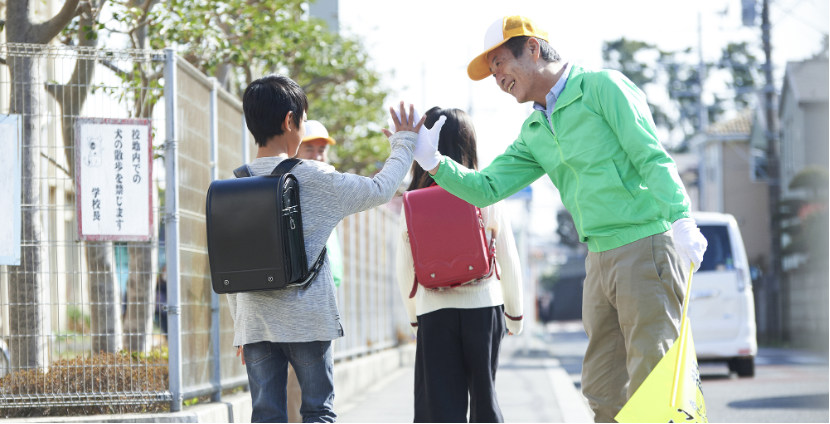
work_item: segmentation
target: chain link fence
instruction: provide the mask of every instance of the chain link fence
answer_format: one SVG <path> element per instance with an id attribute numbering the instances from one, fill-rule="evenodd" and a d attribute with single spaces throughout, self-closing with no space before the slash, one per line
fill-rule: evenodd
<path id="1" fill-rule="evenodd" d="M 158 265 L 159 239 L 157 229 L 152 242 L 79 241 L 76 209 L 76 157 L 75 121 L 81 117 L 116 118 L 153 118 L 154 125 L 164 124 L 155 112 L 162 93 L 160 85 L 142 84 L 143 76 L 154 67 L 163 66 L 163 52 L 124 50 L 102 50 L 44 45 L 2 44 L 0 54 L 7 66 L 0 67 L 0 113 L 18 115 L 22 129 L 21 266 L 0 266 L 0 326 L 8 354 L 0 383 L 0 409 L 43 406 L 140 405 L 169 400 L 164 331 L 156 324 L 161 305 L 156 301 L 156 286 L 162 277 Z M 155 193 L 163 184 L 156 172 L 152 186 Z M 161 222 L 159 208 L 154 208 L 155 222 Z"/>
<path id="2" fill-rule="evenodd" d="M 0 44 L 0 118 L 16 114 L 22 123 L 21 265 L 0 265 L 0 414 L 8 416 L 68 413 L 180 410 L 185 399 L 208 396 L 217 401 L 223 391 L 247 385 L 247 375 L 232 346 L 233 325 L 226 299 L 211 291 L 205 229 L 205 194 L 212 179 L 232 177 L 232 170 L 255 156 L 256 148 L 246 129 L 240 101 L 171 51 L 95 49 L 47 45 Z M 152 228 L 150 241 L 82 241 L 79 236 L 75 159 L 79 143 L 74 129 L 79 118 L 149 119 L 153 135 Z M 341 361 L 397 345 L 408 328 L 394 276 L 394 241 L 398 212 L 384 206 L 349 217 L 337 227 L 346 271 L 337 295 L 346 336 L 335 342 L 335 361 Z"/>

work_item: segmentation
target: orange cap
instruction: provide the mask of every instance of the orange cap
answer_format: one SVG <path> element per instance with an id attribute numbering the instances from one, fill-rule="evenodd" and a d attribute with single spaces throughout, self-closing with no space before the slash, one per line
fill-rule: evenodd
<path id="1" fill-rule="evenodd" d="M 301 142 L 306 142 L 319 139 L 325 140 L 327 144 L 332 145 L 336 144 L 335 140 L 329 136 L 328 132 L 324 126 L 319 121 L 313 120 L 308 120 L 305 124 L 306 133 Z"/>
<path id="2" fill-rule="evenodd" d="M 470 62 L 467 69 L 468 75 L 472 80 L 481 80 L 492 74 L 487 61 L 487 54 L 501 45 L 511 38 L 521 36 L 529 36 L 539 38 L 549 42 L 547 31 L 541 30 L 531 19 L 518 15 L 512 16 L 506 16 L 497 20 L 487 29 L 484 39 L 484 51 Z"/>

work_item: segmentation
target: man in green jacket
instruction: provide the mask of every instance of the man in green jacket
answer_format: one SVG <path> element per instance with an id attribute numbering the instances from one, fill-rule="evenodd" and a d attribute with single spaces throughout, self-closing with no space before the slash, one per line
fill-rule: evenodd
<path id="1" fill-rule="evenodd" d="M 496 20 L 485 33 L 484 52 L 469 63 L 468 76 L 477 81 L 492 75 L 500 88 L 521 103 L 533 101 L 535 110 L 525 121 L 515 142 L 482 171 L 470 170 L 437 153 L 437 143 L 418 143 L 414 158 L 446 190 L 480 208 L 505 199 L 546 174 L 560 191 L 562 202 L 573 216 L 581 241 L 588 245 L 583 301 L 583 323 L 590 342 L 583 362 L 582 387 L 598 422 L 611 422 L 678 337 L 681 308 L 685 293 L 685 279 L 693 263 L 697 270 L 707 243 L 690 216 L 690 202 L 675 165 L 657 139 L 652 118 L 643 93 L 621 73 L 612 70 L 590 71 L 569 63 L 563 63 L 548 41 L 548 35 L 523 16 L 509 16 Z"/>

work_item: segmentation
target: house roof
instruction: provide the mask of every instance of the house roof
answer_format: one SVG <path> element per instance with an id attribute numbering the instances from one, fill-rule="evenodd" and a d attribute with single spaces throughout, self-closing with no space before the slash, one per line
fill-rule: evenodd
<path id="1" fill-rule="evenodd" d="M 715 123 L 709 126 L 707 130 L 708 135 L 722 136 L 731 135 L 741 135 L 748 136 L 751 132 L 753 120 L 753 111 L 750 109 L 746 109 L 738 113 L 739 114 L 734 118 L 727 121 Z"/>
<path id="2" fill-rule="evenodd" d="M 827 58 L 814 58 L 796 62 L 788 62 L 786 68 L 784 82 L 784 86 L 782 89 L 782 100 L 787 92 L 791 92 L 799 103 L 814 102 L 827 102 L 830 89 L 830 63 Z"/>

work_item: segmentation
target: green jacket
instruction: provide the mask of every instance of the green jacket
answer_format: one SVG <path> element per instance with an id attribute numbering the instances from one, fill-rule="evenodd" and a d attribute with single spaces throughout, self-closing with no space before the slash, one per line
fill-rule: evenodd
<path id="1" fill-rule="evenodd" d="M 690 216 L 690 202 L 675 165 L 656 137 L 653 120 L 644 95 L 634 84 L 619 72 L 609 70 L 589 71 L 573 65 L 565 88 L 560 95 L 551 116 L 551 126 L 543 112 L 535 111 L 524 123 L 518 138 L 506 151 L 480 172 L 467 169 L 446 157 L 442 158 L 435 180 L 439 185 L 455 195 L 479 207 L 492 204 L 510 196 L 546 174 L 558 189 L 565 206 L 572 215 L 581 240 L 593 252 L 606 251 L 670 229 L 675 220 Z"/>
<path id="2" fill-rule="evenodd" d="M 327 241 L 327 254 L 329 259 L 332 276 L 336 287 L 340 287 L 343 277 L 343 259 L 336 228 L 335 228 Z"/>

